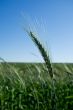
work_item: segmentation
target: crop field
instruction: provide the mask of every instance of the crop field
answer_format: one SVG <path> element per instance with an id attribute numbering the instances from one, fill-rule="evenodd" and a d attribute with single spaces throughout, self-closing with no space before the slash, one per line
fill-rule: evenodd
<path id="1" fill-rule="evenodd" d="M 73 0 L 0 0 L 0 110 L 73 110 Z"/>
<path id="2" fill-rule="evenodd" d="M 51 63 L 49 56 L 41 43 L 35 36 L 31 31 L 29 31 L 27 32 L 34 43 L 37 47 L 44 61 L 44 63 L 9 63 L 4 60 L 5 59 L 0 58 L 0 110 L 73 110 L 73 64 L 57 63 Z"/>
<path id="3" fill-rule="evenodd" d="M 26 63 L 6 63 L 2 62 L 0 65 L 0 110 L 72 110 L 73 108 L 73 72 L 72 74 L 73 68 L 73 64 L 62 64 L 58 63 L 52 64 L 53 67 L 56 72 L 56 74 L 54 74 L 54 80 L 53 78 L 54 85 L 52 85 L 52 81 L 49 75 L 46 71 L 45 68 L 45 64 L 37 63 L 30 63 L 24 64 Z"/>

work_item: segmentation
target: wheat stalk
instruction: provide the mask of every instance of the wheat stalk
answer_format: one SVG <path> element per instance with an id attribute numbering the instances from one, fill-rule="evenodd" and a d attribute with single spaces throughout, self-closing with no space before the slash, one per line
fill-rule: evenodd
<path id="1" fill-rule="evenodd" d="M 35 44 L 39 50 L 44 60 L 49 74 L 50 74 L 51 78 L 53 78 L 53 71 L 52 66 L 50 61 L 49 56 L 46 51 L 42 44 L 40 42 L 37 38 L 33 33 L 32 31 L 26 31 L 31 38 L 32 40 Z"/>

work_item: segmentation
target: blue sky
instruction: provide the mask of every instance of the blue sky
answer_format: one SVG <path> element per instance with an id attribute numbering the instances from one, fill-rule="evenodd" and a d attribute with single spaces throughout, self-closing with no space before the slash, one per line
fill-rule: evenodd
<path id="1" fill-rule="evenodd" d="M 46 48 L 49 52 L 51 60 L 54 62 L 73 62 L 73 0 L 0 0 L 0 57 L 4 58 L 6 61 L 17 62 L 39 62 L 43 61 L 38 50 L 23 29 L 23 26 L 27 28 L 28 28 L 29 24 L 31 25 L 33 31 L 37 31 L 37 32 L 39 35 L 39 39 L 41 39 L 44 44 Z"/>

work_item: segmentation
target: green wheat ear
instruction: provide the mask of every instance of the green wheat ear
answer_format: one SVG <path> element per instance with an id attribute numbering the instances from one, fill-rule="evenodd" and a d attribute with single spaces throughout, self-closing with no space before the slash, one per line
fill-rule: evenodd
<path id="1" fill-rule="evenodd" d="M 31 32 L 27 32 L 31 38 L 32 40 L 35 44 L 39 50 L 44 60 L 49 74 L 50 74 L 51 78 L 53 78 L 53 71 L 52 67 L 49 56 L 48 55 L 45 49 L 41 43 L 36 37 L 33 33 L 34 32 L 29 31 Z"/>

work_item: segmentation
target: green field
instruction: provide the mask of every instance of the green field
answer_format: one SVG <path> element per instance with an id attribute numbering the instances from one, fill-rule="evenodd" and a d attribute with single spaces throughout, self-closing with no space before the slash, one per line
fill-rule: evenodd
<path id="1" fill-rule="evenodd" d="M 45 64 L 37 63 L 33 64 L 35 63 L 6 63 L 4 62 L 0 64 L 0 110 L 73 110 L 73 72 L 73 64 L 64 64 L 58 63 L 52 64 L 53 67 L 56 72 L 56 74 L 54 74 L 54 87 L 53 89 L 52 81 L 49 74 L 46 72 L 45 67 L 46 66 Z"/>
<path id="2" fill-rule="evenodd" d="M 41 43 L 37 38 L 31 31 L 27 31 L 27 32 L 34 43 L 37 47 L 44 61 L 44 63 L 8 63 L 3 60 L 5 59 L 0 58 L 0 96 L 0 110 L 73 110 L 73 64 L 57 63 L 51 63 L 50 59 L 49 54 L 45 49 Z"/>

